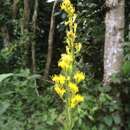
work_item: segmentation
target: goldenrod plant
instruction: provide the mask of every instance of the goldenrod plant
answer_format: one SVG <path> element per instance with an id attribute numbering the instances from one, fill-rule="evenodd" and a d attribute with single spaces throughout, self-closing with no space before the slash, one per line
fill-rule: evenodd
<path id="1" fill-rule="evenodd" d="M 75 13 L 75 9 L 73 5 L 70 0 L 63 0 L 63 1 L 61 4 L 61 10 L 62 10 L 67 14 L 67 18 L 65 22 L 65 24 L 68 28 L 66 31 L 66 41 L 65 39 L 66 45 L 66 52 L 63 54 L 61 54 L 61 57 L 59 61 L 58 62 L 58 67 L 62 68 L 61 69 L 61 73 L 58 75 L 56 75 L 52 76 L 52 80 L 55 82 L 54 89 L 55 91 L 60 97 L 63 101 L 65 105 L 65 117 L 64 126 L 64 130 L 72 130 L 72 129 L 74 125 L 73 114 L 72 114 L 75 109 L 77 108 L 78 104 L 84 101 L 84 97 L 83 96 L 79 94 L 79 83 L 85 79 L 85 74 L 79 70 L 78 69 L 76 66 L 77 62 L 76 60 L 76 56 L 80 53 L 81 47 L 81 43 L 76 42 L 76 35 L 77 25 L 76 20 L 77 14 Z"/>

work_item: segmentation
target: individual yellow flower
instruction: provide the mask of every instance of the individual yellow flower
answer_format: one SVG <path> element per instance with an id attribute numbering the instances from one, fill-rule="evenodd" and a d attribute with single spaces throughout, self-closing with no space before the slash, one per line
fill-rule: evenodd
<path id="1" fill-rule="evenodd" d="M 69 89 L 70 87 L 71 92 L 75 94 L 76 93 L 79 91 L 78 87 L 75 83 L 69 82 L 68 85 Z"/>
<path id="2" fill-rule="evenodd" d="M 52 78 L 53 81 L 59 84 L 63 85 L 64 84 L 66 79 L 65 76 L 64 76 L 60 74 L 61 75 L 54 75 Z"/>
<path id="3" fill-rule="evenodd" d="M 70 81 L 71 77 L 69 76 L 67 76 L 66 79 L 68 81 Z"/>
<path id="4" fill-rule="evenodd" d="M 75 22 L 77 17 L 77 14 L 74 14 L 72 19 L 73 19 L 74 28 L 74 32 L 76 32 L 77 28 L 77 23 Z"/>
<path id="5" fill-rule="evenodd" d="M 75 108 L 77 104 L 78 105 L 81 101 L 82 103 L 84 101 L 84 97 L 78 94 L 75 95 L 75 96 L 70 99 L 70 102 L 69 107 L 71 108 Z"/>
<path id="6" fill-rule="evenodd" d="M 59 96 L 62 97 L 63 97 L 63 96 L 66 91 L 63 87 L 55 86 L 54 89 Z"/>
<path id="7" fill-rule="evenodd" d="M 75 38 L 76 37 L 74 32 L 70 31 L 68 31 L 67 34 L 67 38 L 71 40 L 74 40 Z"/>
<path id="8" fill-rule="evenodd" d="M 75 43 L 76 54 L 77 53 L 79 53 L 82 47 L 81 43 Z"/>
<path id="9" fill-rule="evenodd" d="M 70 50 L 69 46 L 66 46 L 66 51 L 68 55 L 70 52 Z"/>
<path id="10" fill-rule="evenodd" d="M 58 66 L 62 68 L 63 70 L 68 71 L 66 70 L 71 69 L 73 60 L 73 56 L 70 54 L 62 54 L 61 58 L 58 63 Z"/>
<path id="11" fill-rule="evenodd" d="M 83 72 L 77 71 L 74 76 L 75 81 L 78 83 L 79 83 L 83 80 L 85 79 L 85 74 Z"/>

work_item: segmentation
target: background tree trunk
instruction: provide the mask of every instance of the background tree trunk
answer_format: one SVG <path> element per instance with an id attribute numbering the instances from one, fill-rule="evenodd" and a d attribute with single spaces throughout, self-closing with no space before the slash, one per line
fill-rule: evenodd
<path id="1" fill-rule="evenodd" d="M 31 48 L 31 44 L 30 37 L 28 34 L 29 34 L 29 24 L 30 20 L 31 10 L 30 3 L 31 5 L 30 1 L 31 2 L 30 0 L 24 0 L 24 10 L 23 14 L 24 12 L 22 22 L 23 23 L 21 29 L 21 31 L 23 35 L 28 35 L 25 37 L 29 40 L 26 40 L 25 51 L 25 67 L 29 68 L 31 71 L 31 50 L 30 52 Z"/>
<path id="2" fill-rule="evenodd" d="M 12 6 L 13 14 L 13 18 L 15 19 L 17 15 L 18 11 L 18 6 L 19 0 L 13 0 L 13 8 Z"/>
<path id="3" fill-rule="evenodd" d="M 27 29 L 28 27 L 30 16 L 30 0 L 24 0 L 24 29 Z"/>
<path id="4" fill-rule="evenodd" d="M 35 0 L 34 13 L 33 14 L 32 23 L 33 21 L 32 25 L 34 36 L 34 37 L 31 44 L 32 58 L 32 70 L 34 74 L 36 71 L 36 56 L 35 47 L 36 41 L 35 43 L 36 31 L 36 25 L 38 13 L 38 0 Z"/>
<path id="5" fill-rule="evenodd" d="M 54 17 L 55 10 L 58 0 L 55 0 L 54 3 L 51 16 L 50 28 L 49 32 L 48 45 L 48 51 L 46 64 L 44 74 L 43 79 L 47 79 L 48 77 L 50 67 L 52 56 L 53 42 L 54 31 L 55 25 L 55 15 Z"/>
<path id="6" fill-rule="evenodd" d="M 105 42 L 104 55 L 104 84 L 109 84 L 111 81 L 111 77 L 113 74 L 117 74 L 121 72 L 121 68 L 123 59 L 123 51 L 124 33 L 124 0 L 106 0 L 106 5 L 109 9 L 106 14 L 105 22 L 106 26 Z"/>
<path id="7" fill-rule="evenodd" d="M 0 29 L 0 30 L 2 34 L 3 41 L 3 45 L 4 47 L 8 47 L 10 43 L 10 37 L 9 32 L 6 25 L 3 25 Z"/>
<path id="8" fill-rule="evenodd" d="M 121 72 L 121 69 L 123 61 L 123 52 L 124 34 L 124 16 L 125 0 L 106 0 L 106 5 L 108 9 L 108 10 L 106 13 L 105 23 L 106 25 L 105 41 L 104 54 L 104 81 L 103 79 L 104 85 L 110 85 L 111 81 L 112 81 L 111 77 L 112 75 L 116 75 Z M 120 124 L 113 124 L 112 129 L 121 130 L 122 126 L 122 109 L 121 105 L 119 105 L 117 110 L 114 110 L 116 111 L 111 114 L 116 115 L 120 118 L 121 121 Z M 119 104 L 121 104 L 120 90 L 120 88 L 118 83 L 118 88 L 116 87 L 117 85 L 114 87 L 111 95 L 113 96 L 113 100 L 114 100 Z M 116 91 L 114 90 L 115 88 L 116 90 Z"/>

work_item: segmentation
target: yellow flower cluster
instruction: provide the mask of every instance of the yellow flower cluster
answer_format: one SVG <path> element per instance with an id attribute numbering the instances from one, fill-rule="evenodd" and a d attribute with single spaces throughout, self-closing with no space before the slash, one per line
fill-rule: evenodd
<path id="1" fill-rule="evenodd" d="M 73 62 L 73 56 L 70 54 L 63 54 L 62 53 L 61 58 L 58 63 L 58 66 L 62 68 L 60 69 L 63 69 L 65 71 L 72 69 L 72 66 L 71 66 Z"/>
<path id="2" fill-rule="evenodd" d="M 61 97 L 63 97 L 63 96 L 66 91 L 63 87 L 57 86 L 54 87 L 54 88 L 57 94 Z"/>
<path id="3" fill-rule="evenodd" d="M 85 75 L 84 73 L 77 70 L 76 67 L 76 57 L 75 59 L 76 54 L 80 52 L 81 48 L 81 43 L 74 42 L 76 41 L 76 32 L 77 28 L 76 17 L 75 9 L 70 1 L 71 0 L 63 0 L 62 4 L 61 5 L 61 9 L 67 13 L 67 20 L 65 23 L 66 26 L 68 26 L 68 30 L 66 32 L 66 53 L 62 54 L 60 59 L 58 63 L 58 66 L 62 69 L 61 74 L 52 76 L 52 80 L 55 82 L 54 89 L 59 96 L 65 101 L 69 108 L 75 108 L 78 104 L 84 100 L 84 97 L 79 94 L 79 86 L 78 88 L 79 83 L 85 79 Z"/>
<path id="4" fill-rule="evenodd" d="M 75 11 L 75 9 L 70 1 L 71 0 L 64 0 L 61 6 L 61 9 L 65 11 L 68 15 L 73 15 Z"/>
<path id="5" fill-rule="evenodd" d="M 70 107 L 71 108 L 75 108 L 76 105 L 81 102 L 85 100 L 84 99 L 81 95 L 77 94 L 75 95 L 71 98 L 69 103 Z"/>
<path id="6" fill-rule="evenodd" d="M 60 74 L 61 75 L 54 75 L 53 77 L 53 81 L 58 84 L 63 85 L 65 82 L 65 76 L 64 76 Z"/>
<path id="7" fill-rule="evenodd" d="M 76 93 L 79 91 L 78 87 L 75 83 L 69 82 L 68 84 L 69 90 L 70 88 L 71 93 L 75 94 Z"/>
<path id="8" fill-rule="evenodd" d="M 83 72 L 77 71 L 74 76 L 75 81 L 79 83 L 86 78 L 85 77 L 85 76 Z"/>

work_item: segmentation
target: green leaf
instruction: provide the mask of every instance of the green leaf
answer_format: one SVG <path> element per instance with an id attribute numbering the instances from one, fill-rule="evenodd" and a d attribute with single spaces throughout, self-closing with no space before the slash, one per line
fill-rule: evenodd
<path id="1" fill-rule="evenodd" d="M 123 66 L 122 69 L 124 74 L 126 75 L 130 73 L 130 61 L 126 61 Z"/>
<path id="2" fill-rule="evenodd" d="M 113 119 L 116 125 L 119 125 L 121 123 L 121 119 L 119 115 L 117 114 L 115 115 L 114 113 L 113 118 Z"/>
<path id="3" fill-rule="evenodd" d="M 0 93 L 0 98 L 2 96 L 6 96 L 11 94 L 15 92 L 12 91 L 7 91 L 9 92 L 6 92 L 2 93 L 4 92 Z"/>
<path id="4" fill-rule="evenodd" d="M 7 73 L 9 74 L 0 74 L 0 82 L 1 82 L 7 78 L 13 75 L 12 73 Z"/>
<path id="5" fill-rule="evenodd" d="M 110 127 L 111 126 L 113 122 L 113 118 L 110 116 L 106 116 L 104 119 L 105 124 L 109 126 Z"/>
<path id="6" fill-rule="evenodd" d="M 113 129 L 112 127 L 112 130 L 116 130 L 118 129 L 114 127 Z"/>
<path id="7" fill-rule="evenodd" d="M 118 84 L 122 83 L 121 82 L 121 78 L 120 75 L 114 74 L 113 74 L 111 78 L 113 83 Z"/>
<path id="8" fill-rule="evenodd" d="M 0 115 L 1 115 L 7 110 L 10 105 L 6 100 L 5 102 L 1 102 L 0 105 Z"/>
<path id="9" fill-rule="evenodd" d="M 99 126 L 99 130 L 107 130 L 105 125 L 104 124 L 100 124 Z"/>
<path id="10" fill-rule="evenodd" d="M 112 100 L 110 96 L 109 95 L 105 93 L 101 93 L 99 99 L 99 100 L 101 103 L 105 103 L 107 101 L 111 101 Z"/>
<path id="11" fill-rule="evenodd" d="M 91 129 L 93 130 L 97 130 L 96 126 L 95 126 Z"/>

